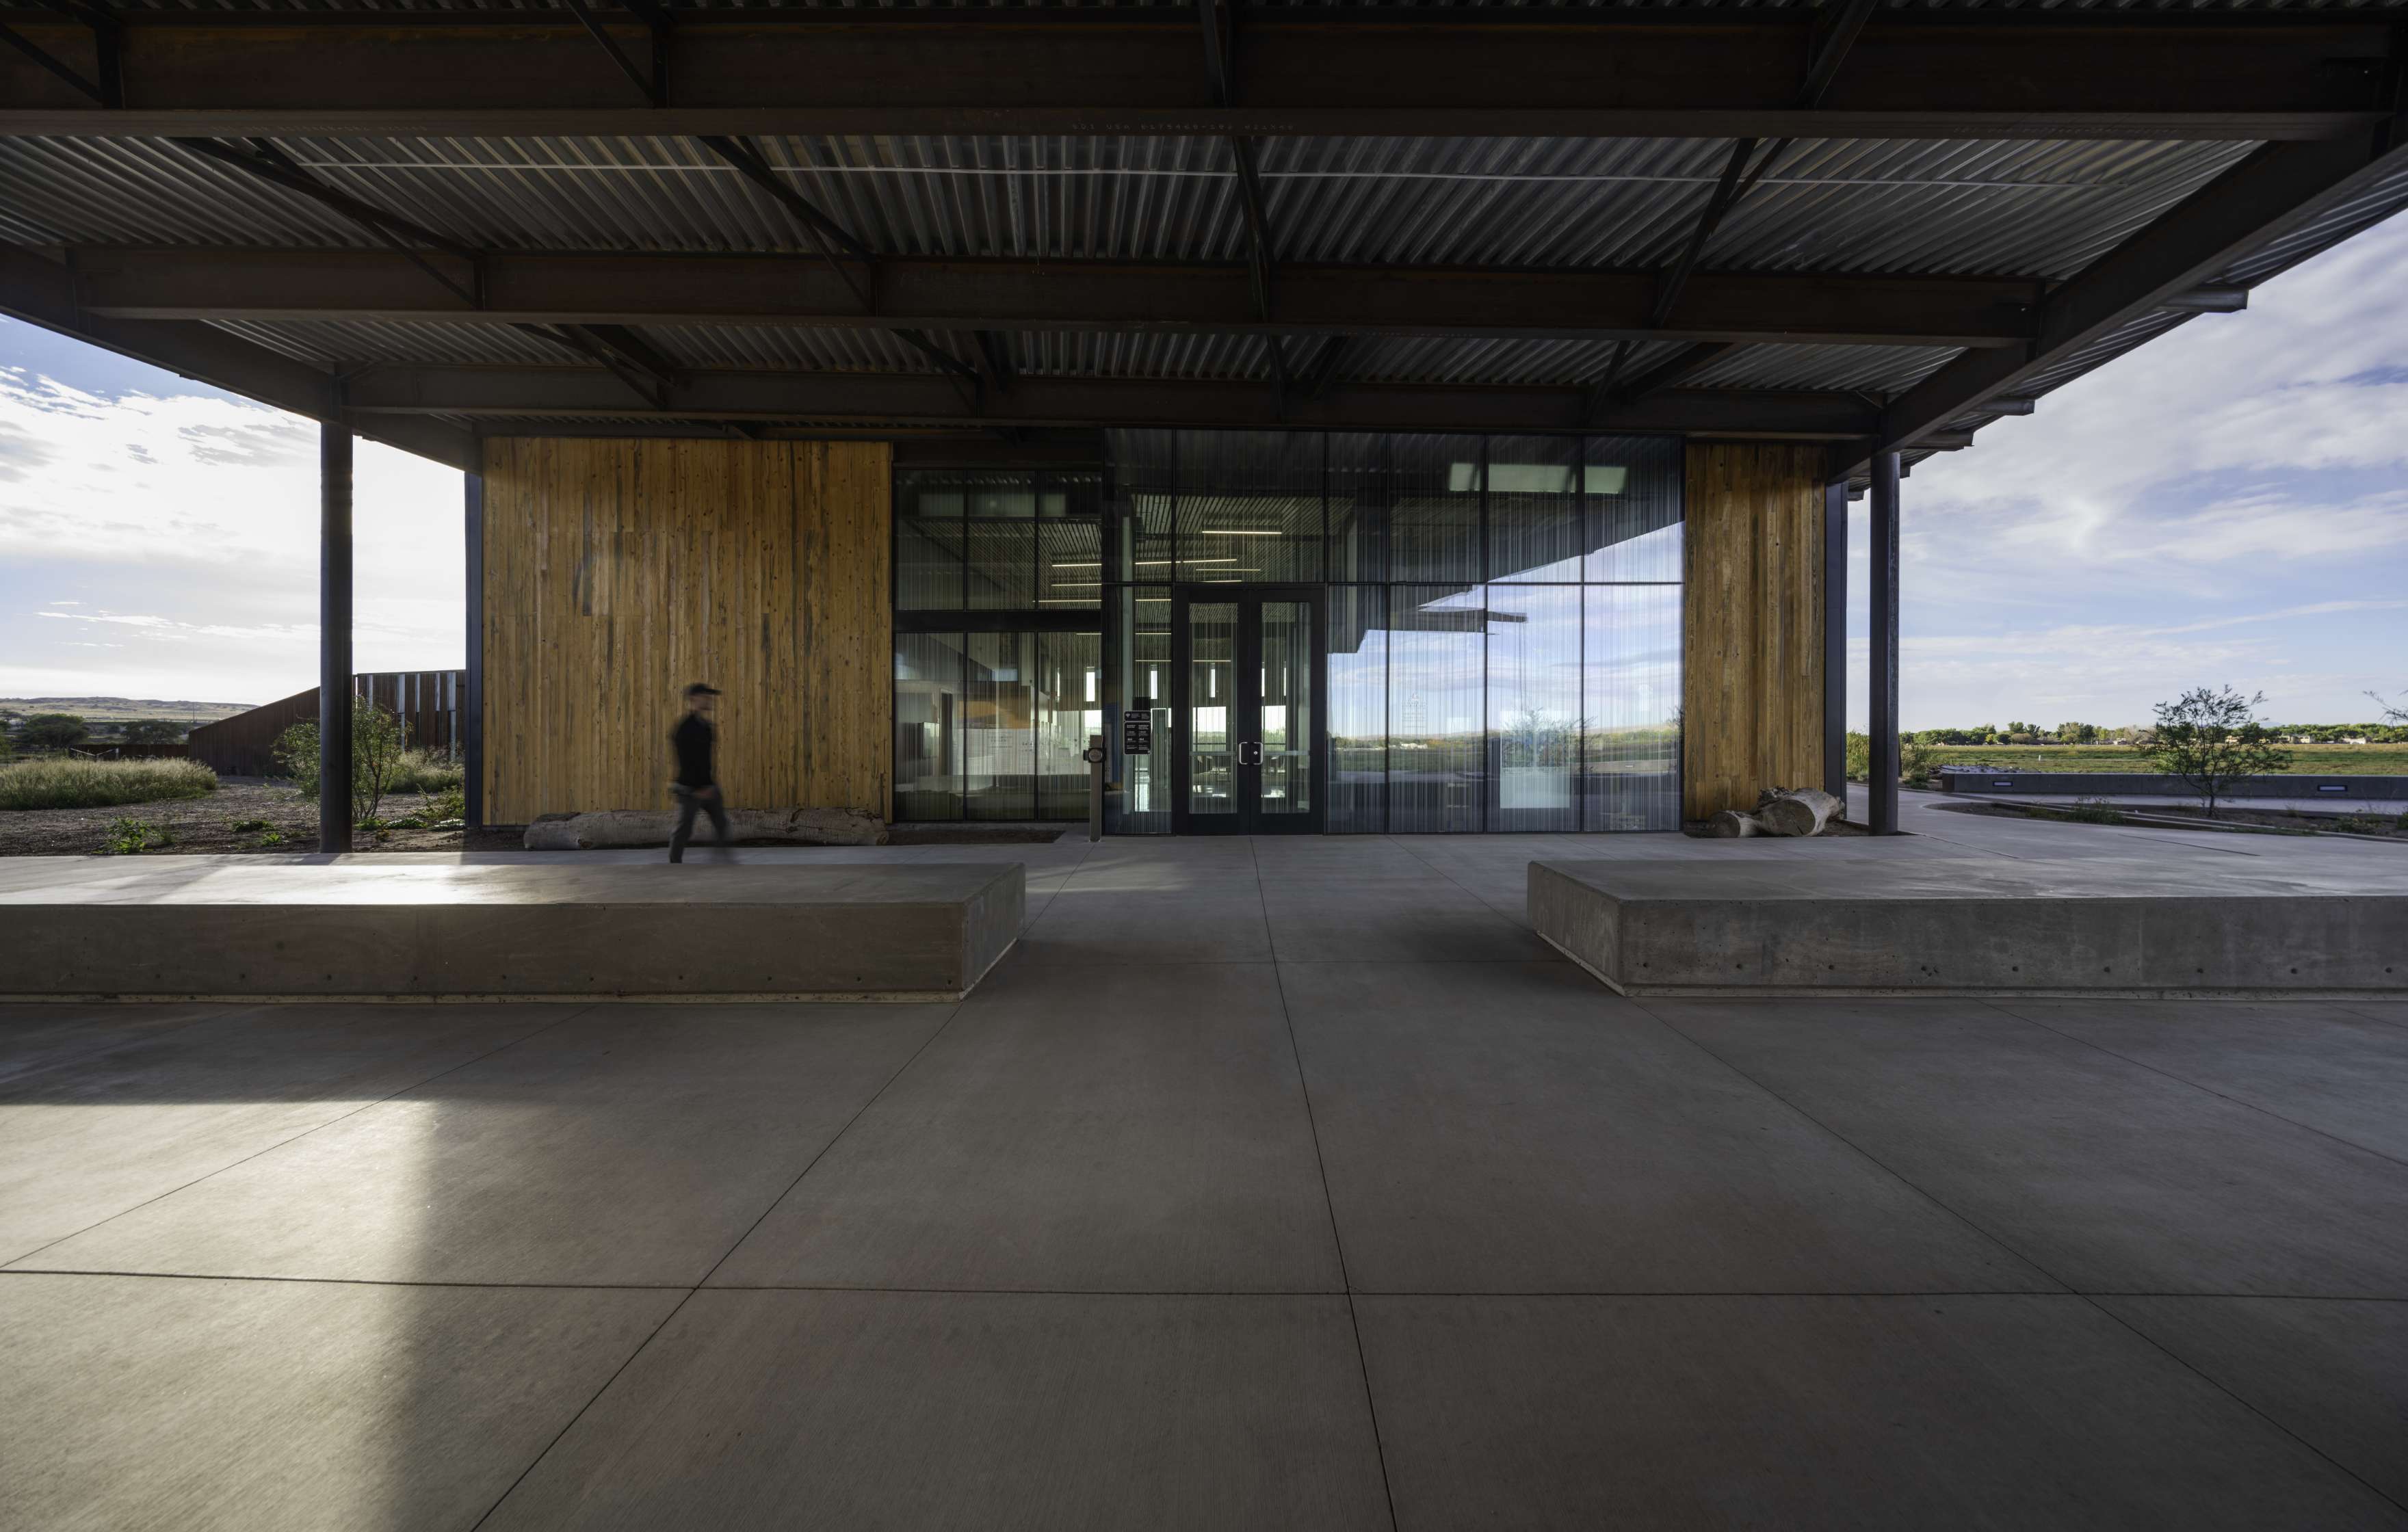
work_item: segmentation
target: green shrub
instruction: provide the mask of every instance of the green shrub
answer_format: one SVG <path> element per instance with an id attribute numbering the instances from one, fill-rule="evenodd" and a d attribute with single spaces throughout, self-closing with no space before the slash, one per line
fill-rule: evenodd
<path id="1" fill-rule="evenodd" d="M 232 832 L 239 834 L 267 831 L 274 827 L 271 822 L 264 819 L 253 818 L 231 823 L 229 827 Z"/>
<path id="2" fill-rule="evenodd" d="M 105 834 L 102 850 L 107 854 L 132 854 L 174 844 L 172 834 L 163 826 L 136 818 L 118 818 L 111 821 Z"/>
<path id="3" fill-rule="evenodd" d="M 430 823 L 452 820 L 464 820 L 466 812 L 465 788 L 455 784 L 436 794 L 430 806 L 423 811 Z"/>
<path id="4" fill-rule="evenodd" d="M 399 718 L 392 711 L 354 694 L 352 716 L 351 783 L 355 823 L 374 819 L 386 794 L 406 789 L 397 780 L 412 755 L 426 752 L 406 752 L 401 750 L 402 729 Z M 303 722 L 288 726 L 272 748 L 272 754 L 304 797 L 315 797 L 319 791 L 320 736 L 316 722 Z"/>
<path id="5" fill-rule="evenodd" d="M 206 765 L 187 759 L 99 761 L 62 757 L 16 762 L 0 767 L 0 809 L 92 808 L 201 796 L 216 790 L 217 777 Z"/>
<path id="6" fill-rule="evenodd" d="M 2120 824 L 2125 823 L 2123 814 L 2102 799 L 2078 799 L 2066 812 L 2066 818 L 2082 823 L 2108 824 Z"/>
<path id="7" fill-rule="evenodd" d="M 309 797 L 317 796 L 320 752 L 318 725 L 313 722 L 301 722 L 290 725 L 280 734 L 270 751 L 274 762 L 292 781 L 301 796 Z"/>

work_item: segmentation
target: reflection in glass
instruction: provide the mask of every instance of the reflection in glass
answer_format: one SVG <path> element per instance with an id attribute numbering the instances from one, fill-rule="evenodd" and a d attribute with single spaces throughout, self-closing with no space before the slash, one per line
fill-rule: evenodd
<path id="1" fill-rule="evenodd" d="M 1580 586 L 1497 584 L 1487 590 L 1487 707 L 1497 775 L 1495 830 L 1567 831 L 1579 828 L 1573 784 L 1579 752 L 1582 696 L 1582 606 Z"/>
<path id="2" fill-rule="evenodd" d="M 1479 486 L 1484 442 L 1478 437 L 1400 435 L 1387 438 L 1385 471 L 1376 480 L 1385 510 L 1390 580 L 1398 581 L 1477 580 L 1482 578 L 1481 492 Z"/>
<path id="3" fill-rule="evenodd" d="M 1036 527 L 1027 520 L 971 520 L 965 523 L 968 562 L 968 606 L 972 609 L 1014 609 L 1034 607 L 1037 595 Z"/>
<path id="4" fill-rule="evenodd" d="M 1682 590 L 1674 585 L 1592 586 L 1585 590 L 1584 828 L 1590 830 L 1666 830 L 1680 828 L 1680 746 Z"/>
<path id="5" fill-rule="evenodd" d="M 1039 819 L 1080 819 L 1087 813 L 1089 768 L 1082 756 L 1090 737 L 1103 732 L 1100 690 L 1101 634 L 1037 634 L 1036 709 L 1037 811 Z"/>
<path id="6" fill-rule="evenodd" d="M 1037 530 L 1039 547 L 1038 604 L 1049 608 L 1100 607 L 1104 581 L 1100 523 L 1076 519 L 1042 521 Z"/>
<path id="7" fill-rule="evenodd" d="M 1326 439 L 1326 511 L 1329 580 L 1334 582 L 1382 581 L 1386 579 L 1384 490 L 1381 481 L 1386 460 L 1385 437 L 1369 434 L 1331 434 Z"/>
<path id="8" fill-rule="evenodd" d="M 1583 549 L 1581 498 L 1577 485 L 1581 473 L 1581 443 L 1576 437 L 1489 437 L 1484 481 L 1488 492 L 1489 574 L 1493 580 L 1579 581 Z"/>
<path id="9" fill-rule="evenodd" d="M 896 519 L 896 602 L 899 610 L 947 610 L 959 609 L 963 601 L 962 524 L 957 518 L 904 517 Z M 920 503 L 932 497 L 920 496 Z"/>
<path id="10" fill-rule="evenodd" d="M 1237 607 L 1229 603 L 1198 603 L 1189 605 L 1189 712 L 1187 735 L 1190 813 L 1226 814 L 1234 811 L 1233 760 L 1228 726 L 1233 698 Z"/>
<path id="11" fill-rule="evenodd" d="M 1118 697 L 1125 709 L 1143 698 L 1150 703 L 1153 721 L 1152 754 L 1124 756 L 1121 826 L 1130 833 L 1167 832 L 1170 829 L 1172 753 L 1177 747 L 1171 708 L 1170 595 L 1168 586 L 1124 588 L 1117 601 L 1122 616 Z"/>
<path id="12" fill-rule="evenodd" d="M 1257 432 L 1181 432 L 1176 506 L 1178 580 L 1203 582 L 1319 582 L 1323 577 L 1323 437 L 1313 433 Z"/>
<path id="13" fill-rule="evenodd" d="M 962 712 L 963 637 L 958 634 L 899 634 L 896 639 L 894 815 L 899 821 L 958 819 L 961 812 L 958 732 Z"/>
<path id="14" fill-rule="evenodd" d="M 1388 635 L 1384 625 L 1385 590 L 1382 587 L 1338 587 L 1327 591 L 1326 655 L 1330 747 L 1326 828 L 1331 831 L 1380 832 L 1386 827 Z"/>
<path id="15" fill-rule="evenodd" d="M 1034 817 L 1034 701 L 1031 669 L 1034 635 L 1020 633 L 976 633 L 968 635 L 963 758 L 965 817 L 974 820 L 1026 820 Z"/>
<path id="16" fill-rule="evenodd" d="M 1683 579 L 1681 529 L 1684 463 L 1682 445 L 1677 440 L 1640 437 L 1589 437 L 1584 473 L 1590 528 L 1584 575 L 1589 581 L 1677 581 Z"/>
<path id="17" fill-rule="evenodd" d="M 1312 807 L 1312 659 L 1311 603 L 1268 601 L 1261 603 L 1260 757 L 1259 811 L 1266 815 L 1310 814 Z"/>
<path id="18" fill-rule="evenodd" d="M 1484 617 L 1479 586 L 1395 586 L 1389 590 L 1389 826 L 1398 833 L 1477 831 L 1483 827 L 1484 805 Z"/>

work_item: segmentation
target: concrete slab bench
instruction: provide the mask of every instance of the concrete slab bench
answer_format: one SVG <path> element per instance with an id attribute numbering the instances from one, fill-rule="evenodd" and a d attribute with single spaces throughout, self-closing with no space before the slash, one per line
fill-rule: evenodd
<path id="1" fill-rule="evenodd" d="M 120 861 L 55 859 L 56 876 L 0 886 L 0 998 L 396 999 L 938 1000 L 964 996 L 1016 940 L 1025 916 L 1025 870 L 1019 863 L 826 866 L 478 865 L 378 858 L 319 864 L 197 856 Z"/>
<path id="2" fill-rule="evenodd" d="M 2408 892 L 2320 887 L 2289 878 L 2218 870 L 2214 879 L 2114 860 L 1831 856 L 1771 861 L 1546 861 L 1528 865 L 1527 913 L 1538 934 L 1617 992 L 1632 995 L 2045 994 L 2144 995 L 2408 993 Z"/>

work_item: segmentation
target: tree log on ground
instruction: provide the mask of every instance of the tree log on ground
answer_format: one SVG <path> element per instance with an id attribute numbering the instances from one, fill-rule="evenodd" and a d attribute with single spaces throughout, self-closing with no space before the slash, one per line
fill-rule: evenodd
<path id="1" fill-rule="evenodd" d="M 1755 812 L 1767 834 L 1788 837 L 1809 837 L 1825 834 L 1830 822 L 1844 818 L 1844 805 L 1839 797 L 1820 790 L 1774 788 L 1764 794 Z"/>
<path id="2" fill-rule="evenodd" d="M 1755 814 L 1734 809 L 1724 809 L 1713 815 L 1708 825 L 1707 833 L 1709 837 L 1725 838 L 1752 837 L 1767 833 L 1762 823 Z"/>

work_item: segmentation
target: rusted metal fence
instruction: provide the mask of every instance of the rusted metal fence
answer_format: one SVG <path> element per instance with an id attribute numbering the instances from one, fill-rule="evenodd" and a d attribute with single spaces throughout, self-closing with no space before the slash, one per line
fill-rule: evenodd
<path id="1" fill-rule="evenodd" d="M 460 715 L 464 671 L 436 671 L 362 673 L 352 677 L 353 692 L 399 717 L 406 748 L 432 750 L 457 757 L 463 749 Z M 222 776 L 270 776 L 280 771 L 273 758 L 274 742 L 292 723 L 318 721 L 320 691 L 314 688 L 190 731 L 186 743 L 188 753 Z"/>

